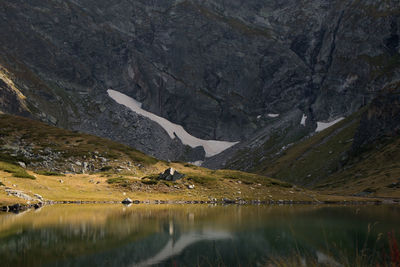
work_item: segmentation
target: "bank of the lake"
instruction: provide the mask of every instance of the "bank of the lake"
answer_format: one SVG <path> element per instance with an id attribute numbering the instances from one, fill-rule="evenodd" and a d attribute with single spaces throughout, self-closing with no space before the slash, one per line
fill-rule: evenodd
<path id="1" fill-rule="evenodd" d="M 120 203 L 125 199 L 131 199 L 133 203 L 162 204 L 170 203 L 185 204 L 201 204 L 205 203 L 220 204 L 340 204 L 356 204 L 383 203 L 381 199 L 350 196 L 326 195 L 282 182 L 256 176 L 237 176 L 235 172 L 227 172 L 219 176 L 214 174 L 207 179 L 203 177 L 198 178 L 186 178 L 176 181 L 161 181 L 156 178 L 152 180 L 137 178 L 127 175 L 103 173 L 52 175 L 45 175 L 27 171 L 36 179 L 22 179 L 14 176 L 10 173 L 0 171 L 3 186 L 0 186 L 0 206 L 2 211 L 10 211 L 23 210 L 44 204 L 93 203 Z"/>

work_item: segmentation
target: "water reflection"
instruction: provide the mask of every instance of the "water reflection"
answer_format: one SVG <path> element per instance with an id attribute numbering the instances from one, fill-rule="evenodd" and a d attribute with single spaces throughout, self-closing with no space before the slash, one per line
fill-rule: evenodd
<path id="1" fill-rule="evenodd" d="M 337 207 L 315 206 L 255 206 L 245 207 L 241 206 L 209 207 L 200 205 L 196 206 L 140 205 L 128 207 L 116 205 L 65 205 L 45 207 L 36 211 L 29 211 L 22 214 L 0 214 L 0 266 L 7 266 L 186 266 L 208 266 L 212 265 L 245 266 L 264 265 L 272 260 L 289 259 L 295 254 L 304 257 L 304 263 L 310 256 L 317 262 L 339 267 L 344 258 L 352 260 L 357 251 L 364 247 L 373 249 L 380 253 L 385 247 L 385 242 L 376 243 L 377 238 L 392 230 L 399 231 L 400 219 L 400 208 L 391 206 Z M 368 234 L 368 225 L 373 225 L 372 230 Z"/>
<path id="2" fill-rule="evenodd" d="M 176 256 L 180 254 L 187 248 L 191 245 L 201 241 L 214 241 L 219 240 L 228 239 L 232 237 L 232 235 L 226 232 L 221 231 L 219 232 L 211 230 L 206 230 L 201 232 L 192 232 L 184 234 L 175 241 L 174 238 L 170 238 L 168 242 L 161 251 L 154 256 L 150 258 L 139 263 L 134 264 L 131 266 L 151 266 L 165 261 L 169 259 L 174 256 Z"/>

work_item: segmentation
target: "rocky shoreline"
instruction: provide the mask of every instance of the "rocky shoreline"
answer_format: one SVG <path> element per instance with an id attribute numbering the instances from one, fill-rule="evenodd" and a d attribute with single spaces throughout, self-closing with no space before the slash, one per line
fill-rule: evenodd
<path id="1" fill-rule="evenodd" d="M 164 204 L 181 205 L 197 204 L 226 205 L 372 205 L 391 204 L 400 203 L 395 201 L 384 201 L 380 200 L 362 201 L 293 201 L 279 200 L 275 201 L 269 200 L 270 201 L 250 200 L 252 201 L 239 200 L 221 199 L 223 200 L 199 201 L 201 200 L 185 201 L 152 200 L 138 201 L 140 200 L 134 200 L 130 203 L 123 203 L 119 201 L 56 201 L 42 202 L 31 204 L 18 204 L 0 206 L 0 212 L 8 212 L 17 213 L 31 209 L 38 209 L 48 205 L 78 204 L 76 205 L 85 204 L 122 204 L 126 206 L 130 206 L 133 204 L 137 205 L 141 204 L 150 205 L 160 205 Z"/>

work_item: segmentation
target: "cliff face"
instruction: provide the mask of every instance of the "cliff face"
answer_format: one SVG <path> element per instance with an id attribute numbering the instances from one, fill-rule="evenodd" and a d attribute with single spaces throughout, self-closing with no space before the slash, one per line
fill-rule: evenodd
<path id="1" fill-rule="evenodd" d="M 368 109 L 361 118 L 360 125 L 355 135 L 354 142 L 352 148 L 353 152 L 358 152 L 375 144 L 376 142 L 380 143 L 386 139 L 394 139 L 400 137 L 400 83 L 398 82 L 389 85 L 385 87 L 377 98 L 372 101 Z"/>
<path id="2" fill-rule="evenodd" d="M 308 116 L 307 127 L 298 129 L 302 133 L 312 131 L 316 121 L 326 120 L 352 113 L 375 96 L 375 91 L 391 81 L 399 79 L 400 56 L 399 52 L 400 8 L 397 1 L 352 1 L 332 0 L 328 1 L 292 0 L 263 1 L 259 0 L 186 0 L 115 0 L 111 1 L 93 0 L 5 0 L 0 2 L 0 35 L 7 38 L 0 38 L 0 64 L 13 74 L 15 84 L 25 96 L 32 116 L 66 128 L 81 130 L 123 142 L 163 159 L 199 160 L 203 157 L 202 151 L 195 151 L 170 138 L 161 127 L 113 102 L 105 92 L 110 88 L 122 92 L 142 102 L 145 109 L 181 125 L 190 133 L 199 138 L 232 141 L 257 140 L 257 144 L 269 138 L 275 125 L 284 132 L 297 128 L 304 113 Z M 280 114 L 280 118 L 272 118 L 267 114 Z"/>

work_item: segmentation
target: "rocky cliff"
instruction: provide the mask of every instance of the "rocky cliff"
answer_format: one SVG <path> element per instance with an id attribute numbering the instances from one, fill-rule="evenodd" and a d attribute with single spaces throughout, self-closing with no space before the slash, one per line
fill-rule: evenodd
<path id="1" fill-rule="evenodd" d="M 232 141 L 247 141 L 246 147 L 261 147 L 276 133 L 286 138 L 279 145 L 295 141 L 315 129 L 316 121 L 329 120 L 352 113 L 375 96 L 377 91 L 386 84 L 399 79 L 400 55 L 399 51 L 400 9 L 397 0 L 379 1 L 352 1 L 332 0 L 328 1 L 294 0 L 260 1 L 222 0 L 114 0 L 110 1 L 94 0 L 5 0 L 0 2 L 0 64 L 21 93 L 30 116 L 63 127 L 87 132 L 120 141 L 163 159 L 199 160 L 204 158 L 204 151 L 191 149 L 176 139 L 171 139 L 159 125 L 136 114 L 111 100 L 105 92 L 110 88 L 130 96 L 143 103 L 143 108 L 182 126 L 191 134 L 199 138 Z M 9 92 L 1 87 L 1 109 L 8 112 L 18 113 L 9 100 Z M 219 167 L 237 151 L 237 146 L 220 159 L 212 161 L 212 165 Z M 308 117 L 304 125 L 300 124 L 304 113 Z"/>

